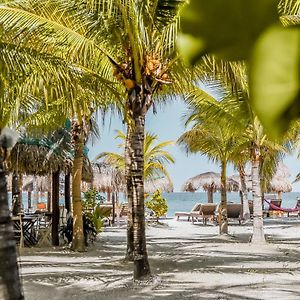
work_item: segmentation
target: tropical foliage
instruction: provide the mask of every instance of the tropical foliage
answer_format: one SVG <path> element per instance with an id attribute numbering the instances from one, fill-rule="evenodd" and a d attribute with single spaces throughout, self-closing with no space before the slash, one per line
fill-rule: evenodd
<path id="1" fill-rule="evenodd" d="M 167 164 L 174 163 L 175 161 L 171 154 L 163 148 L 173 145 L 173 141 L 168 141 L 157 143 L 158 137 L 157 135 L 146 132 L 144 144 L 144 180 L 152 180 L 163 177 L 166 177 L 171 180 L 168 171 L 166 167 Z M 112 165 L 125 172 L 125 156 L 124 152 L 121 154 L 109 152 L 103 152 L 96 156 L 95 160 L 102 159 L 107 163 Z M 117 131 L 117 136 L 114 138 L 118 138 L 124 141 L 117 146 L 124 151 L 125 149 L 125 143 L 126 137 L 124 133 L 120 131 Z"/>
<path id="2" fill-rule="evenodd" d="M 168 210 L 168 207 L 166 199 L 162 197 L 162 195 L 160 191 L 158 189 L 151 197 L 150 199 L 145 202 L 146 207 L 151 210 L 152 210 L 158 221 L 158 219 L 166 214 Z"/>
<path id="3" fill-rule="evenodd" d="M 299 27 L 300 21 L 299 17 L 300 3 L 296 0 L 283 0 L 279 1 L 257 0 L 246 3 L 242 0 L 236 1 L 228 1 L 225 8 L 222 1 L 216 0 L 208 2 L 204 0 L 191 0 L 183 12 L 182 27 L 184 34 L 180 41 L 182 52 L 192 63 L 198 60 L 203 54 L 214 53 L 219 57 L 228 60 L 247 60 L 249 67 L 248 72 L 250 91 L 250 100 L 263 124 L 273 137 L 281 135 L 287 130 L 292 120 L 300 116 L 298 108 L 300 85 L 299 80 L 299 60 L 300 54 L 299 45 L 300 31 Z M 197 13 L 202 18 L 196 18 Z"/>

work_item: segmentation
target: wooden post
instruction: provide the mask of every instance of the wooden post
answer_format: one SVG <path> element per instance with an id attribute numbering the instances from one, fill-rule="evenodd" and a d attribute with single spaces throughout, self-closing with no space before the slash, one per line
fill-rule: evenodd
<path id="1" fill-rule="evenodd" d="M 68 213 L 71 211 L 71 204 L 70 187 L 70 173 L 66 173 L 68 174 L 65 174 L 65 182 L 64 186 L 65 194 L 65 207 Z"/>
<path id="2" fill-rule="evenodd" d="M 55 246 L 59 246 L 59 237 L 58 233 L 59 227 L 59 171 L 55 171 L 57 172 L 52 173 L 52 245 Z"/>
<path id="3" fill-rule="evenodd" d="M 112 219 L 111 224 L 114 224 L 115 222 L 115 204 L 116 194 L 114 191 L 112 194 Z"/>
<path id="4" fill-rule="evenodd" d="M 31 209 L 32 207 L 31 199 L 32 195 L 32 191 L 29 189 L 27 193 L 28 193 L 28 198 L 27 196 L 28 200 L 28 209 Z"/>

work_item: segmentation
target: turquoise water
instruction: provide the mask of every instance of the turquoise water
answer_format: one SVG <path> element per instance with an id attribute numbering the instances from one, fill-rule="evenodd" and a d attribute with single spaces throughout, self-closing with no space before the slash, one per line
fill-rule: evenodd
<path id="1" fill-rule="evenodd" d="M 197 192 L 193 193 L 185 192 L 179 192 L 175 193 L 163 193 L 163 197 L 167 200 L 168 204 L 168 208 L 167 217 L 174 217 L 175 212 L 184 211 L 190 211 L 196 203 L 207 203 L 207 194 L 204 192 Z M 288 193 L 284 193 L 283 196 L 282 207 L 287 208 L 294 208 L 296 203 L 296 198 L 300 196 L 300 192 L 292 192 Z M 227 200 L 233 202 L 240 203 L 239 193 L 235 192 L 227 193 Z M 214 203 L 220 203 L 220 193 L 214 193 Z M 25 209 L 27 209 L 27 193 L 23 193 L 23 204 Z M 120 199 L 121 203 L 124 201 L 124 197 L 121 194 Z M 60 200 L 60 204 L 64 204 L 64 200 L 62 197 Z M 46 202 L 45 196 L 41 201 Z M 11 195 L 8 196 L 11 202 Z M 251 195 L 249 193 L 249 199 L 251 199 Z"/>
<path id="2" fill-rule="evenodd" d="M 167 217 L 174 217 L 175 212 L 183 211 L 187 211 L 189 212 L 196 203 L 207 203 L 207 194 L 204 192 L 197 192 L 193 193 L 185 192 L 180 192 L 176 193 L 164 193 L 163 196 L 167 200 L 168 204 L 168 210 Z M 294 208 L 296 204 L 296 198 L 300 196 L 300 192 L 292 192 L 283 194 L 282 199 L 282 208 Z M 238 192 L 232 192 L 227 194 L 227 201 L 235 202 L 240 204 L 240 198 Z M 220 193 L 214 193 L 214 203 L 220 203 Z M 249 193 L 249 199 L 251 199 L 251 195 Z"/>

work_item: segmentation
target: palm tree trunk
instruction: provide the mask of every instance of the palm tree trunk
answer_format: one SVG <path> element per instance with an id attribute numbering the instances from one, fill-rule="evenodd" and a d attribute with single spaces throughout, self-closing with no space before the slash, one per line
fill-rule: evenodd
<path id="1" fill-rule="evenodd" d="M 22 175 L 15 172 L 14 172 L 12 176 L 12 213 L 14 216 L 19 214 L 20 212 L 21 214 L 22 206 Z M 20 187 L 21 185 L 21 189 Z"/>
<path id="2" fill-rule="evenodd" d="M 127 223 L 127 246 L 125 260 L 132 261 L 133 261 L 133 251 L 134 247 L 133 242 L 133 218 L 132 214 L 133 210 L 132 208 L 133 202 L 133 187 L 131 175 L 130 171 L 131 167 L 131 158 L 133 154 L 132 153 L 131 144 L 130 146 L 132 135 L 132 130 L 129 125 L 128 127 L 127 125 L 127 131 L 125 145 L 125 175 L 126 179 L 127 199 L 128 204 Z"/>
<path id="3" fill-rule="evenodd" d="M 260 150 L 257 146 L 252 149 L 251 157 L 252 167 L 252 182 L 253 204 L 253 230 L 252 243 L 265 243 L 265 239 L 263 227 L 262 201 L 261 194 L 261 189 L 259 171 L 259 164 Z"/>
<path id="4" fill-rule="evenodd" d="M 242 164 L 238 164 L 238 167 L 241 184 L 241 192 L 243 209 L 242 214 L 243 220 L 245 220 L 245 221 L 250 219 L 250 213 L 248 200 L 248 196 L 246 184 L 245 175 L 245 170 L 243 165 Z"/>
<path id="5" fill-rule="evenodd" d="M 4 169 L 4 157 L 3 157 L 0 148 L 0 256 L 1 260 L 0 267 L 0 298 L 4 300 L 19 300 L 24 299 L 22 288 L 21 281 L 19 277 L 19 273 L 17 261 L 17 257 L 16 244 L 14 239 L 13 228 L 10 217 L 8 202 L 8 198 L 6 176 Z"/>
<path id="6" fill-rule="evenodd" d="M 227 197 L 226 190 L 227 192 L 226 183 L 226 161 L 223 161 L 221 164 L 221 201 L 219 209 L 219 232 L 221 235 L 224 234 L 228 234 L 228 227 L 227 208 Z"/>
<path id="7" fill-rule="evenodd" d="M 72 177 L 72 190 L 73 212 L 73 230 L 72 249 L 75 251 L 80 251 L 80 252 L 85 250 L 84 236 L 83 227 L 82 208 L 81 197 L 81 186 L 82 174 L 83 158 L 84 140 L 84 136 L 82 128 L 78 123 L 74 123 L 73 134 L 75 153 L 73 164 Z"/>
<path id="8" fill-rule="evenodd" d="M 130 168 L 130 175 L 132 182 L 132 204 L 133 232 L 134 256 L 134 279 L 145 279 L 151 275 L 148 259 L 146 247 L 145 224 L 144 192 L 144 132 L 145 118 L 141 111 L 139 110 L 134 112 L 134 125 L 130 147 L 130 153 L 132 153 Z"/>
<path id="9" fill-rule="evenodd" d="M 211 189 L 208 189 L 207 193 L 208 199 L 208 203 L 213 203 L 213 188 L 209 188 Z"/>
<path id="10" fill-rule="evenodd" d="M 52 238 L 52 245 L 55 246 L 59 246 L 59 233 L 58 235 L 59 227 L 59 171 L 57 171 L 52 174 L 52 230 L 51 234 Z"/>

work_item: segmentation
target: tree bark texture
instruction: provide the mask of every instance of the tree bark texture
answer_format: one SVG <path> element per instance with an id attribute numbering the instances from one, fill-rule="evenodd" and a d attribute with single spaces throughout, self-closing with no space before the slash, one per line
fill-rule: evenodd
<path id="1" fill-rule="evenodd" d="M 83 162 L 84 135 L 82 127 L 79 124 L 75 124 L 73 130 L 73 138 L 74 142 L 75 154 L 73 163 L 72 178 L 72 189 L 73 211 L 73 230 L 72 249 L 75 251 L 79 251 L 81 252 L 85 250 L 82 214 L 81 191 L 82 170 Z"/>
<path id="2" fill-rule="evenodd" d="M 265 243 L 265 238 L 263 226 L 263 218 L 262 205 L 261 190 L 259 170 L 259 164 L 260 150 L 257 146 L 252 149 L 251 157 L 252 169 L 252 182 L 253 204 L 253 234 L 251 242 L 254 243 Z"/>
<path id="3" fill-rule="evenodd" d="M 51 234 L 52 238 L 52 245 L 55 246 L 59 246 L 59 197 L 59 171 L 52 173 L 52 230 Z"/>
<path id="4" fill-rule="evenodd" d="M 146 246 L 145 225 L 144 189 L 144 135 L 145 117 L 139 110 L 134 116 L 134 129 L 133 129 L 130 147 L 130 153 L 132 154 L 130 168 L 130 175 L 132 183 L 132 207 L 133 229 L 134 263 L 134 278 L 139 280 L 147 278 L 151 275 Z"/>
<path id="5" fill-rule="evenodd" d="M 12 176 L 12 214 L 15 216 L 21 213 L 22 207 L 22 175 L 15 172 L 14 172 Z"/>
<path id="6" fill-rule="evenodd" d="M 245 221 L 250 219 L 250 213 L 248 200 L 248 196 L 246 184 L 245 170 L 243 165 L 239 163 L 238 167 L 241 185 L 241 189 L 242 205 L 242 217 Z"/>
<path id="7" fill-rule="evenodd" d="M 1 148 L 0 150 L 0 261 L 1 259 L 0 268 L 0 299 L 7 300 L 19 300 L 24 299 L 23 293 L 18 267 L 17 258 L 16 243 L 14 239 L 13 227 L 10 216 L 8 202 L 8 198 L 6 176 L 4 168 L 4 159 L 1 153 Z"/>
<path id="8" fill-rule="evenodd" d="M 125 259 L 129 261 L 133 261 L 133 251 L 134 248 L 133 243 L 133 207 L 132 209 L 133 201 L 133 185 L 132 178 L 130 175 L 131 162 L 131 158 L 133 154 L 131 146 L 132 130 L 129 125 L 128 127 L 127 125 L 127 131 L 125 145 L 125 174 L 126 180 L 127 200 L 128 204 L 127 223 L 127 247 L 126 252 Z"/>
<path id="9" fill-rule="evenodd" d="M 68 174 L 65 174 L 65 182 L 64 186 L 65 200 L 65 207 L 68 213 L 71 211 L 71 203 L 70 186 L 70 173 L 66 173 Z"/>
<path id="10" fill-rule="evenodd" d="M 224 161 L 225 162 L 221 162 L 221 200 L 219 210 L 219 234 L 228 234 L 228 226 L 227 207 L 227 197 L 226 178 L 226 162 Z"/>

